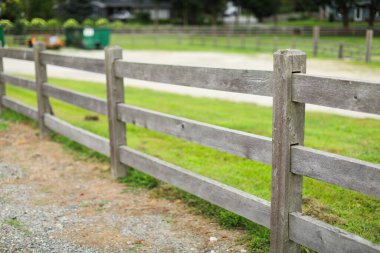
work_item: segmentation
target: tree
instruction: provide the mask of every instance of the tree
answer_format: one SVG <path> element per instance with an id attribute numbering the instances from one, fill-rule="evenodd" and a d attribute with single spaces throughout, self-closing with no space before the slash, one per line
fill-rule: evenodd
<path id="1" fill-rule="evenodd" d="M 210 17 L 211 23 L 212 25 L 216 25 L 218 18 L 218 17 L 223 15 L 226 7 L 226 0 L 204 0 L 203 2 L 202 0 L 202 5 L 203 15 L 209 17 Z"/>
<path id="2" fill-rule="evenodd" d="M 57 15 L 64 19 L 72 18 L 80 22 L 91 16 L 92 12 L 91 0 L 69 0 L 65 1 L 61 0 L 57 0 L 58 4 L 56 9 Z"/>
<path id="3" fill-rule="evenodd" d="M 242 2 L 242 7 L 255 15 L 259 22 L 262 22 L 265 17 L 268 17 L 277 14 L 279 4 L 279 0 L 245 0 L 243 1 Z"/>
<path id="4" fill-rule="evenodd" d="M 172 0 L 172 8 L 174 16 L 175 17 L 180 18 L 183 25 L 196 24 L 200 23 L 200 22 L 202 18 L 202 1 L 200 0 Z"/>
<path id="5" fill-rule="evenodd" d="M 368 6 L 369 11 L 368 26 L 369 28 L 373 28 L 374 26 L 376 14 L 379 10 L 380 12 L 380 0 L 371 0 Z"/>
<path id="6" fill-rule="evenodd" d="M 13 21 L 22 17 L 22 4 L 20 0 L 6 0 L 1 3 L 1 18 L 3 19 L 7 19 Z"/>
<path id="7" fill-rule="evenodd" d="M 30 20 L 37 17 L 39 18 L 48 19 L 53 17 L 54 15 L 53 11 L 53 7 L 56 1 L 54 0 L 42 0 L 44 1 L 38 0 L 22 0 L 21 3 L 25 16 L 28 20 Z"/>
<path id="8" fill-rule="evenodd" d="M 357 1 L 358 0 L 331 0 L 326 3 L 336 8 L 340 13 L 342 17 L 342 23 L 344 28 L 348 28 L 349 26 L 349 12 L 352 7 L 354 7 L 354 6 Z"/>

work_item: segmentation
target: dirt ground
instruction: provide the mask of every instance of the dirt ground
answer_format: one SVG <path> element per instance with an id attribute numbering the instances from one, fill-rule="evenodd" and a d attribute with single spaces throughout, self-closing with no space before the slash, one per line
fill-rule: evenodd
<path id="1" fill-rule="evenodd" d="M 116 182 L 110 178 L 109 165 L 79 158 L 63 148 L 60 144 L 47 140 L 39 141 L 37 129 L 25 124 L 7 123 L 10 127 L 0 133 L 0 164 L 2 168 L 0 172 L 0 216 L 0 241 L 0 252 L 247 252 L 237 241 L 243 232 L 225 230 L 208 218 L 191 214 L 185 205 L 179 201 L 170 201 L 152 197 L 147 190 L 137 190 Z"/>

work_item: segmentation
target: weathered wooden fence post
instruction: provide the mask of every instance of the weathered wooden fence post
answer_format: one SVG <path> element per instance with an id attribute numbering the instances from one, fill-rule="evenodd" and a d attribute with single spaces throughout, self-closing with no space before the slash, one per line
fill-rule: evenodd
<path id="1" fill-rule="evenodd" d="M 6 94 L 6 85 L 5 87 L 6 83 L 1 79 L 0 80 L 0 113 L 3 113 L 4 109 L 5 109 L 3 105 L 2 104 L 2 100 L 3 96 L 7 95 Z M 3 57 L 0 57 L 0 73 L 3 73 L 4 72 Z"/>
<path id="2" fill-rule="evenodd" d="M 320 29 L 317 25 L 316 27 L 313 27 L 313 55 L 314 57 L 318 56 L 318 51 L 320 35 Z"/>
<path id="3" fill-rule="evenodd" d="M 373 36 L 373 30 L 367 30 L 366 33 L 366 54 L 365 59 L 367 63 L 371 61 L 372 52 Z"/>
<path id="4" fill-rule="evenodd" d="M 124 83 L 123 78 L 120 78 L 115 75 L 115 61 L 122 59 L 122 49 L 119 47 L 107 47 L 105 50 L 105 69 L 107 84 L 107 95 L 108 117 L 109 127 L 110 149 L 111 166 L 112 176 L 116 178 L 122 177 L 127 175 L 127 167 L 120 162 L 119 147 L 126 144 L 126 126 L 124 122 L 118 120 L 117 107 L 119 103 L 124 103 Z"/>
<path id="5" fill-rule="evenodd" d="M 38 109 L 38 120 L 40 132 L 40 139 L 44 138 L 49 132 L 48 128 L 44 125 L 44 115 L 47 113 L 53 113 L 49 102 L 49 98 L 43 94 L 43 84 L 47 82 L 47 69 L 46 65 L 41 63 L 41 53 L 45 48 L 43 42 L 38 42 L 34 44 L 34 51 L 35 71 L 36 89 Z"/>
<path id="6" fill-rule="evenodd" d="M 292 77 L 293 73 L 305 73 L 306 69 L 306 54 L 298 50 L 280 50 L 274 53 L 273 95 L 273 127 L 272 134 L 273 138 L 272 153 L 272 179 L 271 202 L 271 253 L 285 253 L 299 252 L 299 246 L 295 243 L 289 240 L 289 213 L 296 211 L 301 211 L 302 199 L 302 176 L 291 173 L 291 145 L 303 145 L 304 136 L 305 104 L 293 102 L 291 93 L 292 87 Z"/>
<path id="7" fill-rule="evenodd" d="M 339 59 L 343 59 L 344 57 L 344 44 L 342 43 L 339 44 L 338 57 Z"/>

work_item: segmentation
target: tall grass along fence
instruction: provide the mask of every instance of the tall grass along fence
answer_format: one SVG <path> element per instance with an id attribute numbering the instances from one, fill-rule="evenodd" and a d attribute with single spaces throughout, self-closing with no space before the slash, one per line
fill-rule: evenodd
<path id="1" fill-rule="evenodd" d="M 38 42 L 33 49 L 0 49 L 1 108 L 9 108 L 38 121 L 41 138 L 50 130 L 54 131 L 111 158 L 112 175 L 116 178 L 128 175 L 128 167 L 132 167 L 264 226 L 271 229 L 271 252 L 299 252 L 300 244 L 319 252 L 345 253 L 350 252 L 380 252 L 380 246 L 355 235 L 303 214 L 301 209 L 303 176 L 309 177 L 380 198 L 380 165 L 350 158 L 310 148 L 303 146 L 306 103 L 375 114 L 380 114 L 380 84 L 365 82 L 306 75 L 306 54 L 298 50 L 279 50 L 274 55 L 274 71 L 223 69 L 149 64 L 129 62 L 122 59 L 122 50 L 117 47 L 106 48 L 104 60 L 58 55 L 46 52 L 42 44 Z M 123 81 L 125 77 L 136 79 L 209 89 L 269 96 L 273 96 L 273 138 L 270 138 L 225 128 L 124 104 L 124 85 Z M 128 147 L 126 137 L 126 123 L 133 124 L 232 154 L 272 165 L 272 185 L 271 202 L 259 198 Z M 105 73 L 107 78 L 107 100 L 101 99 L 55 86 L 47 82 L 47 65 L 54 65 L 98 73 Z M 109 139 L 97 135 L 69 124 L 56 117 L 49 102 L 50 97 L 108 116 L 109 126 Z M 35 80 L 12 76 L 3 72 L 3 57 L 35 62 L 36 76 Z M 6 83 L 25 88 L 37 92 L 38 108 L 32 108 L 6 96 Z"/>

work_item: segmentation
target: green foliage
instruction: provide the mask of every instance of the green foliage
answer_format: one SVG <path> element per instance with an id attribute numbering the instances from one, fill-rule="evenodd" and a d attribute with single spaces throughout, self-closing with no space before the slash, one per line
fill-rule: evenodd
<path id="1" fill-rule="evenodd" d="M 38 17 L 42 18 L 46 20 L 54 17 L 54 9 L 53 7 L 56 2 L 56 0 L 21 0 L 22 10 L 24 14 L 24 17 L 30 19 L 37 17 Z"/>
<path id="2" fill-rule="evenodd" d="M 7 30 L 11 30 L 14 26 L 14 24 L 9 20 L 5 19 L 1 19 L 0 22 L 0 26 L 4 28 L 4 30 L 9 31 Z"/>
<path id="3" fill-rule="evenodd" d="M 277 0 L 244 0 L 246 1 L 242 1 L 242 7 L 248 10 L 254 15 L 256 16 L 259 22 L 262 22 L 264 18 L 265 18 L 277 13 L 279 5 L 279 1 Z"/>
<path id="4" fill-rule="evenodd" d="M 9 125 L 5 122 L 1 122 L 0 120 L 0 132 L 5 130 L 8 129 Z"/>
<path id="5" fill-rule="evenodd" d="M 73 18 L 81 22 L 85 19 L 90 17 L 92 13 L 92 11 L 91 0 L 82 0 L 78 1 L 70 0 L 72 1 L 67 1 L 61 4 L 64 17 L 67 18 Z"/>
<path id="6" fill-rule="evenodd" d="M 124 22 L 123 22 L 119 20 L 117 21 L 115 21 L 110 24 L 111 27 L 114 28 L 121 28 L 125 26 Z"/>
<path id="7" fill-rule="evenodd" d="M 57 19 L 49 19 L 46 23 L 47 27 L 56 28 L 61 26 L 62 25 L 60 21 Z"/>
<path id="8" fill-rule="evenodd" d="M 98 19 L 95 23 L 95 26 L 100 27 L 104 27 L 109 25 L 109 23 L 108 19 L 104 18 L 100 18 L 102 19 Z"/>
<path id="9" fill-rule="evenodd" d="M 130 187 L 140 187 L 148 189 L 152 189 L 158 186 L 158 181 L 154 178 L 146 174 L 140 172 L 132 168 L 128 168 L 128 176 L 119 179 L 119 182 L 122 183 L 126 184 Z"/>
<path id="10" fill-rule="evenodd" d="M 11 20 L 13 21 L 19 18 L 23 8 L 22 7 L 22 1 L 20 0 L 5 0 L 1 2 L 1 14 L 2 18 Z"/>
<path id="11" fill-rule="evenodd" d="M 37 28 L 46 27 L 47 24 L 45 20 L 40 18 L 33 18 L 30 23 L 31 26 Z"/>
<path id="12" fill-rule="evenodd" d="M 26 19 L 24 18 L 20 19 L 19 18 L 18 22 L 25 27 L 26 27 L 30 26 L 30 22 Z"/>
<path id="13" fill-rule="evenodd" d="M 83 27 L 84 26 L 91 27 L 95 26 L 95 21 L 93 19 L 87 18 L 82 22 Z"/>
<path id="14" fill-rule="evenodd" d="M 145 12 L 139 12 L 135 14 L 135 20 L 140 23 L 143 24 L 147 24 L 151 23 L 151 18 L 149 13 Z"/>
<path id="15" fill-rule="evenodd" d="M 67 20 L 66 20 L 63 25 L 64 28 L 75 27 L 79 27 L 80 25 L 77 20 L 76 20 L 72 18 Z"/>
<path id="16" fill-rule="evenodd" d="M 35 121 L 34 121 L 27 117 L 21 114 L 20 114 L 8 109 L 7 109 L 2 113 L 0 115 L 0 119 L 1 119 L 16 123 L 26 123 L 36 125 Z"/>

